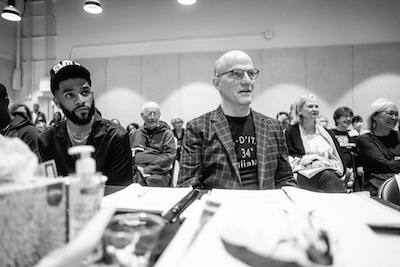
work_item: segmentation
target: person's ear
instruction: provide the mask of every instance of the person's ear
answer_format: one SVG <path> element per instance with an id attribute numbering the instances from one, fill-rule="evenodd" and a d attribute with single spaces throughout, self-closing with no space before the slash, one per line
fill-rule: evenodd
<path id="1" fill-rule="evenodd" d="M 214 77 L 213 80 L 214 87 L 218 90 L 221 91 L 220 86 L 220 81 L 219 77 Z"/>
<path id="2" fill-rule="evenodd" d="M 57 107 L 58 108 L 60 109 L 61 108 L 59 100 L 57 98 L 53 97 L 53 101 Z"/>

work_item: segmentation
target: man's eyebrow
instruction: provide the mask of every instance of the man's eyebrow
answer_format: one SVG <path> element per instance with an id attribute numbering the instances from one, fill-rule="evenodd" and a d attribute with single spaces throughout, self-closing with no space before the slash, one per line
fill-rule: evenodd
<path id="1" fill-rule="evenodd" d="M 66 88 L 62 89 L 62 91 L 63 93 L 73 91 L 73 89 L 71 88 Z"/>

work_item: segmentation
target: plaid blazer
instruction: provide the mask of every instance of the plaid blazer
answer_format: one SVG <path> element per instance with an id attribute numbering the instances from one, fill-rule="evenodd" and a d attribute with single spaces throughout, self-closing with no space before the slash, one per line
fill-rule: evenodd
<path id="1" fill-rule="evenodd" d="M 215 110 L 207 113 L 187 123 L 182 149 L 179 178 L 178 182 L 179 186 L 187 186 L 211 188 L 243 189 L 239 171 L 239 165 L 231 132 L 228 121 L 223 113 L 221 105 Z M 258 163 L 257 168 L 259 189 L 274 189 L 286 185 L 291 185 L 298 186 L 297 182 L 293 177 L 292 171 L 288 159 L 288 151 L 284 134 L 280 123 L 276 120 L 251 110 L 253 116 L 257 146 L 257 159 Z"/>

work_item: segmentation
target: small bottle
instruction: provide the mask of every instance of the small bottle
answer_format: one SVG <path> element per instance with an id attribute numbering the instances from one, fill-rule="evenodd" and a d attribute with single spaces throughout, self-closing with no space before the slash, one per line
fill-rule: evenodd
<path id="1" fill-rule="evenodd" d="M 102 198 L 104 194 L 104 186 L 107 178 L 99 172 L 96 172 L 96 161 L 90 156 L 95 150 L 93 146 L 76 146 L 68 149 L 68 153 L 71 155 L 80 155 L 80 158 L 76 160 L 76 172 L 69 175 L 68 198 L 68 210 L 69 218 L 68 239 L 70 240 L 74 238 L 88 221 L 90 220 L 100 207 Z"/>

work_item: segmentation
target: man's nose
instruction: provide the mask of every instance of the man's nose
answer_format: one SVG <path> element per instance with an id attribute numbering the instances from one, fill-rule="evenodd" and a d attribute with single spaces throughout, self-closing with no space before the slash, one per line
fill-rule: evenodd
<path id="1" fill-rule="evenodd" d="M 85 98 L 80 94 L 78 94 L 76 100 L 76 104 L 80 104 L 85 103 Z"/>

